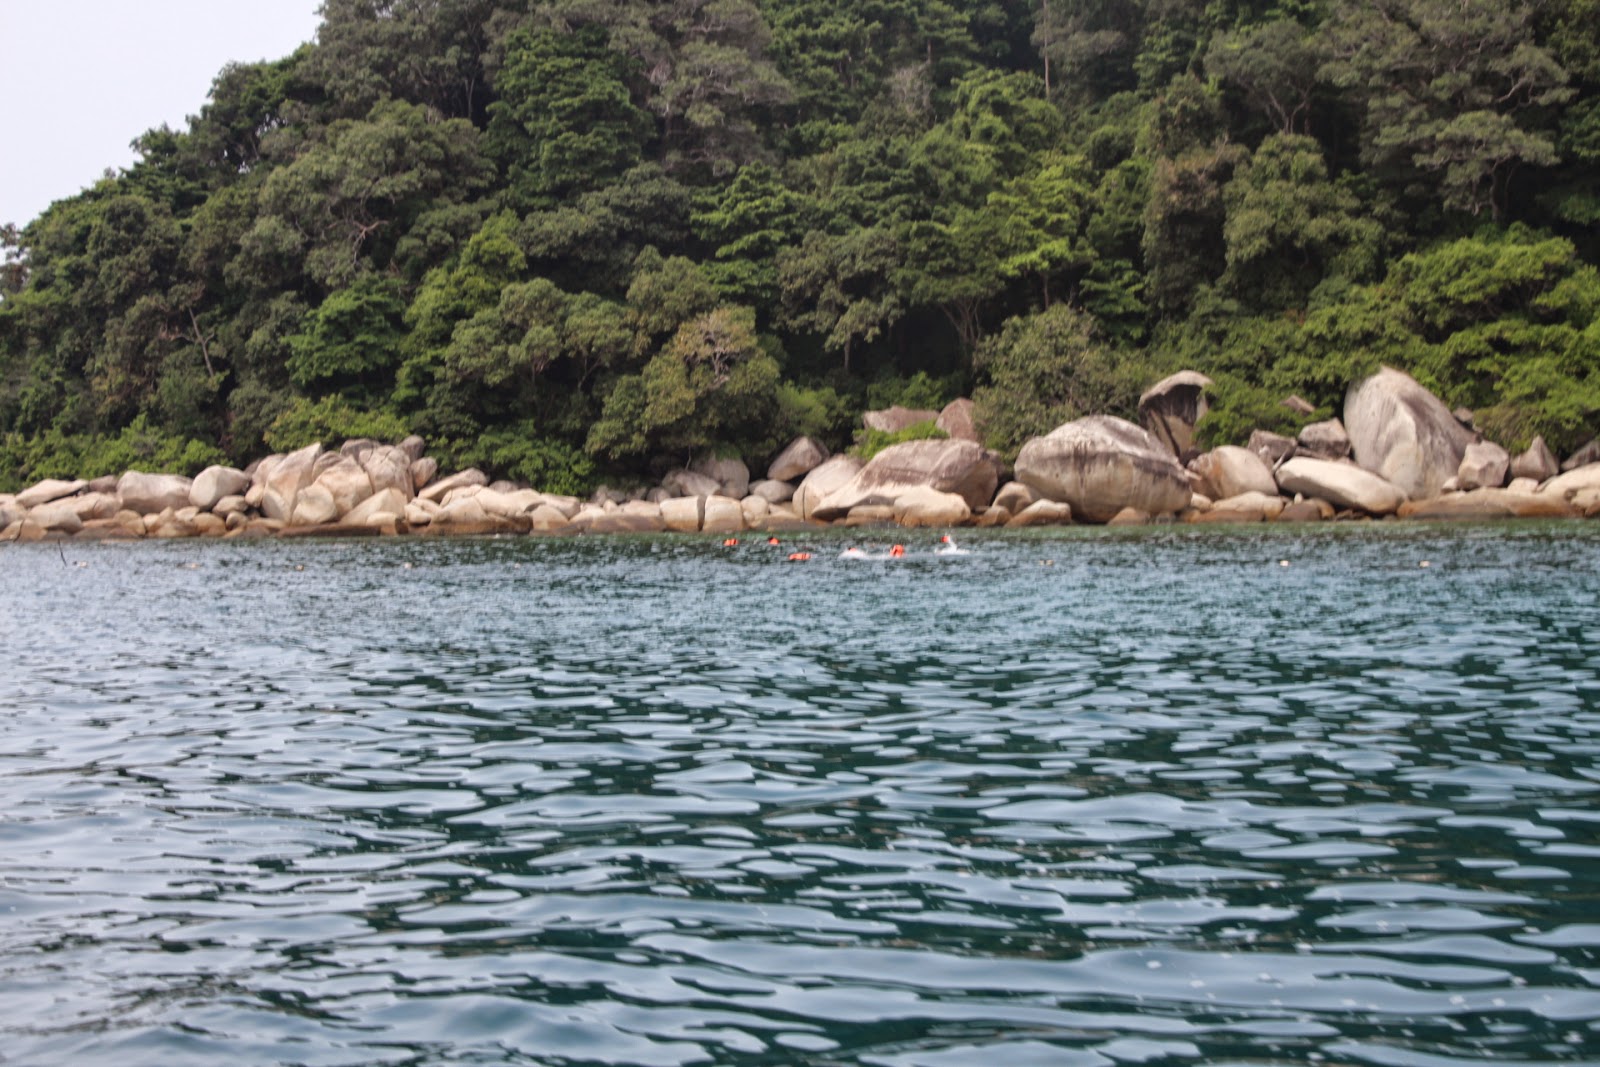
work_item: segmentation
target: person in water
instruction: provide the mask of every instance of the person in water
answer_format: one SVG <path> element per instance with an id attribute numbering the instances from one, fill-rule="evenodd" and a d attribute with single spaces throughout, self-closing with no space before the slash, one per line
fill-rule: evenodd
<path id="1" fill-rule="evenodd" d="M 903 544 L 894 544 L 889 551 L 889 557 L 898 558 L 905 556 L 905 548 Z"/>
<path id="2" fill-rule="evenodd" d="M 849 546 L 840 553 L 840 558 L 857 559 L 862 559 L 867 558 L 866 553 L 858 547 L 854 546 Z"/>

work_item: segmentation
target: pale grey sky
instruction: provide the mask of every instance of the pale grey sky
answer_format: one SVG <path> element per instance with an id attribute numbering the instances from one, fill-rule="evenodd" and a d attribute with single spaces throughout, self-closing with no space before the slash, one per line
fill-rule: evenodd
<path id="1" fill-rule="evenodd" d="M 203 106 L 213 78 L 227 62 L 282 58 L 316 33 L 320 0 L 0 0 L 0 222 L 27 223 L 55 200 L 67 197 L 94 183 L 108 167 L 123 168 L 135 160 L 129 143 L 143 132 L 164 123 L 178 129 Z"/>

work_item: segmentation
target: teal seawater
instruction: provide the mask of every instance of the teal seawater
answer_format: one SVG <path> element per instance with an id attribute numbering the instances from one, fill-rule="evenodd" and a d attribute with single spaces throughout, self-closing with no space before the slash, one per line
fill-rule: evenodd
<path id="1" fill-rule="evenodd" d="M 962 537 L 968 555 L 936 558 L 928 535 L 901 562 L 837 560 L 843 540 L 821 539 L 811 564 L 783 563 L 789 547 L 688 538 L 10 546 L 0 553 L 0 1062 L 19 1064 L 858 1064 L 905 1067 L 1240 1063 L 1439 1065 L 1600 1062 L 1600 526 L 1422 527 L 1384 524 L 1358 528 L 1104 531 Z"/>

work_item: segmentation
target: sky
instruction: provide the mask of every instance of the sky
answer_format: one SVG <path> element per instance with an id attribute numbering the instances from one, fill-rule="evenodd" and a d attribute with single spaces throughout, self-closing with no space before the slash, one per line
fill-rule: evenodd
<path id="1" fill-rule="evenodd" d="M 165 123 L 179 130 L 204 105 L 213 79 L 226 63 L 282 58 L 316 34 L 320 0 L 0 0 L 0 222 L 27 223 L 54 201 L 71 196 L 97 181 L 107 168 L 125 168 L 136 159 L 129 143 L 145 131 Z"/>

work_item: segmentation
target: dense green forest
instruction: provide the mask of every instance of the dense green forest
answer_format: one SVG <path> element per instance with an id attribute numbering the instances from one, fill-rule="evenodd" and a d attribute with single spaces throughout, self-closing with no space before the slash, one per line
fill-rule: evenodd
<path id="1" fill-rule="evenodd" d="M 1090 411 L 1130 414 L 1141 388 L 1185 366 L 1216 379 L 1215 409 L 1202 429 L 1212 442 L 1305 421 L 1279 402 L 1292 392 L 1335 414 L 1348 381 L 1383 362 L 1409 370 L 1503 444 L 1519 448 L 1538 433 L 1560 452 L 1594 435 L 1600 384 L 1600 0 L 325 0 L 318 40 L 280 61 L 224 68 L 188 129 L 148 131 L 137 164 L 0 237 L 0 489 L 48 475 L 186 468 L 351 436 L 426 435 L 435 454 L 554 490 L 652 473 L 706 450 L 738 452 L 757 465 L 798 432 L 844 444 L 862 407 L 973 397 L 989 444 L 1009 454 L 1028 436 Z"/>

